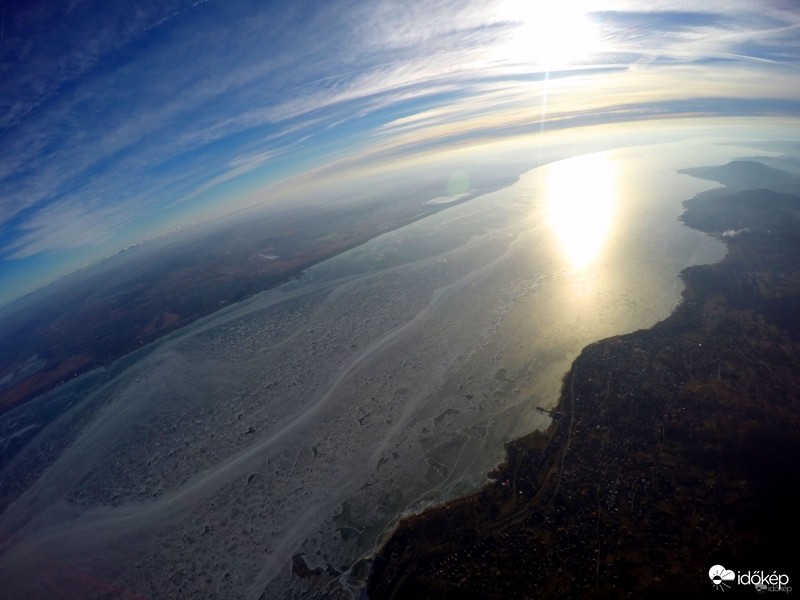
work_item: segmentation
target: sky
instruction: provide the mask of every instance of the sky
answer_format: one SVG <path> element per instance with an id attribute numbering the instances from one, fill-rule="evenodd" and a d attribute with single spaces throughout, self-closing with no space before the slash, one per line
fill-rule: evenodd
<path id="1" fill-rule="evenodd" d="M 792 118 L 800 116 L 800 6 L 793 0 L 518 1 L 356 1 L 144 0 L 136 3 L 92 0 L 0 0 L 0 306 L 71 270 L 169 230 L 260 203 L 302 202 L 302 185 L 328 177 L 356 182 L 370 171 L 473 141 L 565 130 L 571 127 L 685 117 L 751 117 Z"/>

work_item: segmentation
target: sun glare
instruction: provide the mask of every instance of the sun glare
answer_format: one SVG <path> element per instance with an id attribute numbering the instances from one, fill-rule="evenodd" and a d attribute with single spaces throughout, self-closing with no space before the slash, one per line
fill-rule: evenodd
<path id="1" fill-rule="evenodd" d="M 589 264 L 599 257 L 612 222 L 616 192 L 613 163 L 604 153 L 579 156 L 555 163 L 548 167 L 547 180 L 547 201 L 550 223 L 568 261 L 573 267 L 581 267 Z"/>
<path id="2" fill-rule="evenodd" d="M 531 63 L 552 70 L 578 62 L 599 49 L 599 39 L 596 25 L 588 18 L 578 3 L 573 2 L 547 3 L 515 2 L 508 5 L 506 12 L 510 20 L 520 23 L 502 53 L 515 62 Z"/>

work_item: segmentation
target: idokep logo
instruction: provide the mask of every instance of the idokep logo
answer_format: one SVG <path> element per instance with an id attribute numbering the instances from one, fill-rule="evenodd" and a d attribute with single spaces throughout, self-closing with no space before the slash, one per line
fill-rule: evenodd
<path id="1" fill-rule="evenodd" d="M 746 573 L 738 572 L 737 573 L 720 565 L 714 565 L 709 570 L 709 577 L 715 589 L 723 591 L 730 588 L 733 583 L 740 585 L 753 585 L 758 592 L 769 591 L 789 592 L 793 589 L 788 585 L 789 581 L 788 575 L 775 572 L 766 574 L 762 571 L 747 571 Z"/>
<path id="2" fill-rule="evenodd" d="M 735 580 L 735 573 L 731 570 L 727 570 L 721 565 L 713 565 L 709 571 L 709 576 L 715 588 L 723 591 L 727 588 L 732 587 L 727 582 Z"/>

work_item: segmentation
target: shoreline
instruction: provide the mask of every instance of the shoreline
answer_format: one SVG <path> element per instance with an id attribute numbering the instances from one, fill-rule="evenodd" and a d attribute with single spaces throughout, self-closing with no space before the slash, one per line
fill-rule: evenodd
<path id="1" fill-rule="evenodd" d="M 24 314 L 23 319 L 34 320 L 45 314 L 61 312 L 51 310 L 50 303 L 60 287 L 71 278 L 83 279 L 69 292 L 79 297 L 66 302 L 72 310 L 86 303 L 85 313 L 91 313 L 92 331 L 81 329 L 75 332 L 69 343 L 76 346 L 71 352 L 57 359 L 47 357 L 46 364 L 30 376 L 17 377 L 18 365 L 7 372 L 12 382 L 7 385 L 0 384 L 0 417 L 54 390 L 78 376 L 98 368 L 107 367 L 143 346 L 155 342 L 221 310 L 226 309 L 295 280 L 312 268 L 361 246 L 382 235 L 402 228 L 437 213 L 514 185 L 519 180 L 520 174 L 512 178 L 505 177 L 491 185 L 445 203 L 422 203 L 384 214 L 384 221 L 378 221 L 370 214 L 364 223 L 356 223 L 340 233 L 337 242 L 319 241 L 303 254 L 288 251 L 265 261 L 262 251 L 246 252 L 235 260 L 227 259 L 232 265 L 218 266 L 205 283 L 187 287 L 184 291 L 188 297 L 203 292 L 204 298 L 199 305 L 193 300 L 148 306 L 153 292 L 141 293 L 145 309 L 128 316 L 128 342 L 108 350 L 109 342 L 96 331 L 96 312 L 122 310 L 114 294 L 104 308 L 91 309 L 105 300 L 101 298 L 87 303 L 79 291 L 117 262 L 132 260 L 131 253 L 154 253 L 152 245 L 139 245 L 126 252 L 119 252 L 89 267 L 71 273 L 62 278 L 11 302 L 2 308 L 12 307 L 12 314 L 6 317 L 8 322 Z M 227 271 L 240 268 L 235 264 L 252 262 L 253 256 L 263 263 L 246 276 L 240 275 L 237 281 L 232 281 L 233 274 Z M 172 244 L 174 240 L 159 238 L 154 244 Z M 81 315 L 74 317 L 70 313 L 61 319 L 80 321 Z M 48 330 L 31 334 L 49 339 Z M 173 275 L 189 276 L 167 272 L 163 284 Z M 118 325 L 123 319 L 115 316 Z M 150 286 L 157 290 L 160 284 Z"/>
<path id="2" fill-rule="evenodd" d="M 751 343 L 762 352 L 768 332 L 775 363 L 791 364 L 793 345 L 773 341 L 784 332 L 757 319 L 763 300 L 782 296 L 786 286 L 756 296 L 749 305 L 741 291 L 744 281 L 758 285 L 765 254 L 774 259 L 775 245 L 764 239 L 762 223 L 748 223 L 749 234 L 732 238 L 689 223 L 699 204 L 706 212 L 726 207 L 695 198 L 685 202 L 681 222 L 722 240 L 728 250 L 719 263 L 687 267 L 681 271 L 682 299 L 668 317 L 649 328 L 601 340 L 585 347 L 565 375 L 551 425 L 543 432 L 534 432 L 506 444 L 506 461 L 489 474 L 492 481 L 473 494 L 401 520 L 374 558 L 367 588 L 370 599 L 415 597 L 495 597 L 488 580 L 503 587 L 502 597 L 519 597 L 525 594 L 614 596 L 622 565 L 639 573 L 630 583 L 638 594 L 656 589 L 659 578 L 647 561 L 639 561 L 653 535 L 664 537 L 651 545 L 664 555 L 693 545 L 694 562 L 673 559 L 671 569 L 700 585 L 721 524 L 719 513 L 709 528 L 710 515 L 699 517 L 696 503 L 725 489 L 718 511 L 749 521 L 748 514 L 772 499 L 748 493 L 738 465 L 731 470 L 721 458 L 737 452 L 716 421 L 730 421 L 723 412 L 750 414 L 754 408 L 742 391 L 774 386 L 765 373 L 756 373 L 742 386 L 738 376 L 754 359 L 741 348 Z M 554 558 L 570 529 L 577 545 L 597 542 L 597 552 L 583 552 L 591 577 L 576 570 L 569 573 L 572 589 L 561 589 L 565 575 L 564 555 L 555 564 L 561 576 L 542 556 Z M 727 565 L 750 556 L 747 544 L 760 545 L 773 534 L 758 527 L 748 527 L 717 560 Z M 797 441 L 776 418 L 771 432 L 752 423 L 745 436 L 778 436 L 780 449 Z M 609 560 L 601 561 L 601 527 L 618 532 Z M 797 421 L 796 399 L 783 382 L 782 395 L 789 395 L 793 409 L 782 415 L 784 425 Z M 684 582 L 666 584 L 669 591 L 695 593 L 698 589 Z M 537 567 L 519 559 L 519 552 L 529 552 L 538 546 Z M 783 247 L 780 264 L 798 265 L 791 248 Z M 706 481 L 708 454 L 716 456 L 711 483 Z M 695 399 L 707 412 L 702 420 L 692 413 Z M 754 487 L 765 483 L 743 466 Z M 795 269 L 788 289 L 800 282 L 800 269 Z M 668 489 L 680 489 L 687 497 L 670 495 Z M 735 406 L 712 401 L 726 396 Z M 641 550 L 624 538 L 640 539 Z M 641 519 L 649 519 L 645 532 L 640 531 Z M 756 332 L 749 326 L 753 321 L 762 328 Z M 789 382 L 799 383 L 796 369 Z M 747 458 L 739 456 L 735 462 L 747 464 Z M 702 536 L 698 528 L 713 532 Z M 496 572 L 490 579 L 481 573 Z"/>

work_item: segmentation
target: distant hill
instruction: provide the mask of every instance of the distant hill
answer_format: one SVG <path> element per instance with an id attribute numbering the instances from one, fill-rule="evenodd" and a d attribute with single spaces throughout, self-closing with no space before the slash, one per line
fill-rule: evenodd
<path id="1" fill-rule="evenodd" d="M 796 224 L 800 218 L 800 196 L 776 192 L 768 189 L 741 190 L 729 195 L 721 196 L 714 190 L 700 194 L 694 198 L 683 203 L 687 210 L 679 219 L 690 227 L 718 235 L 727 232 L 747 231 L 752 234 L 758 231 L 780 236 L 783 240 L 786 236 L 797 238 Z"/>
<path id="2" fill-rule="evenodd" d="M 727 187 L 752 189 L 757 188 L 776 188 L 784 189 L 795 186 L 800 187 L 800 178 L 786 172 L 768 166 L 760 162 L 747 160 L 736 160 L 720 166 L 708 166 L 682 169 L 680 173 L 703 179 L 720 182 Z"/>
<path id="3" fill-rule="evenodd" d="M 747 160 L 759 162 L 765 165 L 794 175 L 800 177 L 800 160 L 792 156 L 781 155 L 779 156 L 763 156 L 743 157 L 739 160 Z"/>

